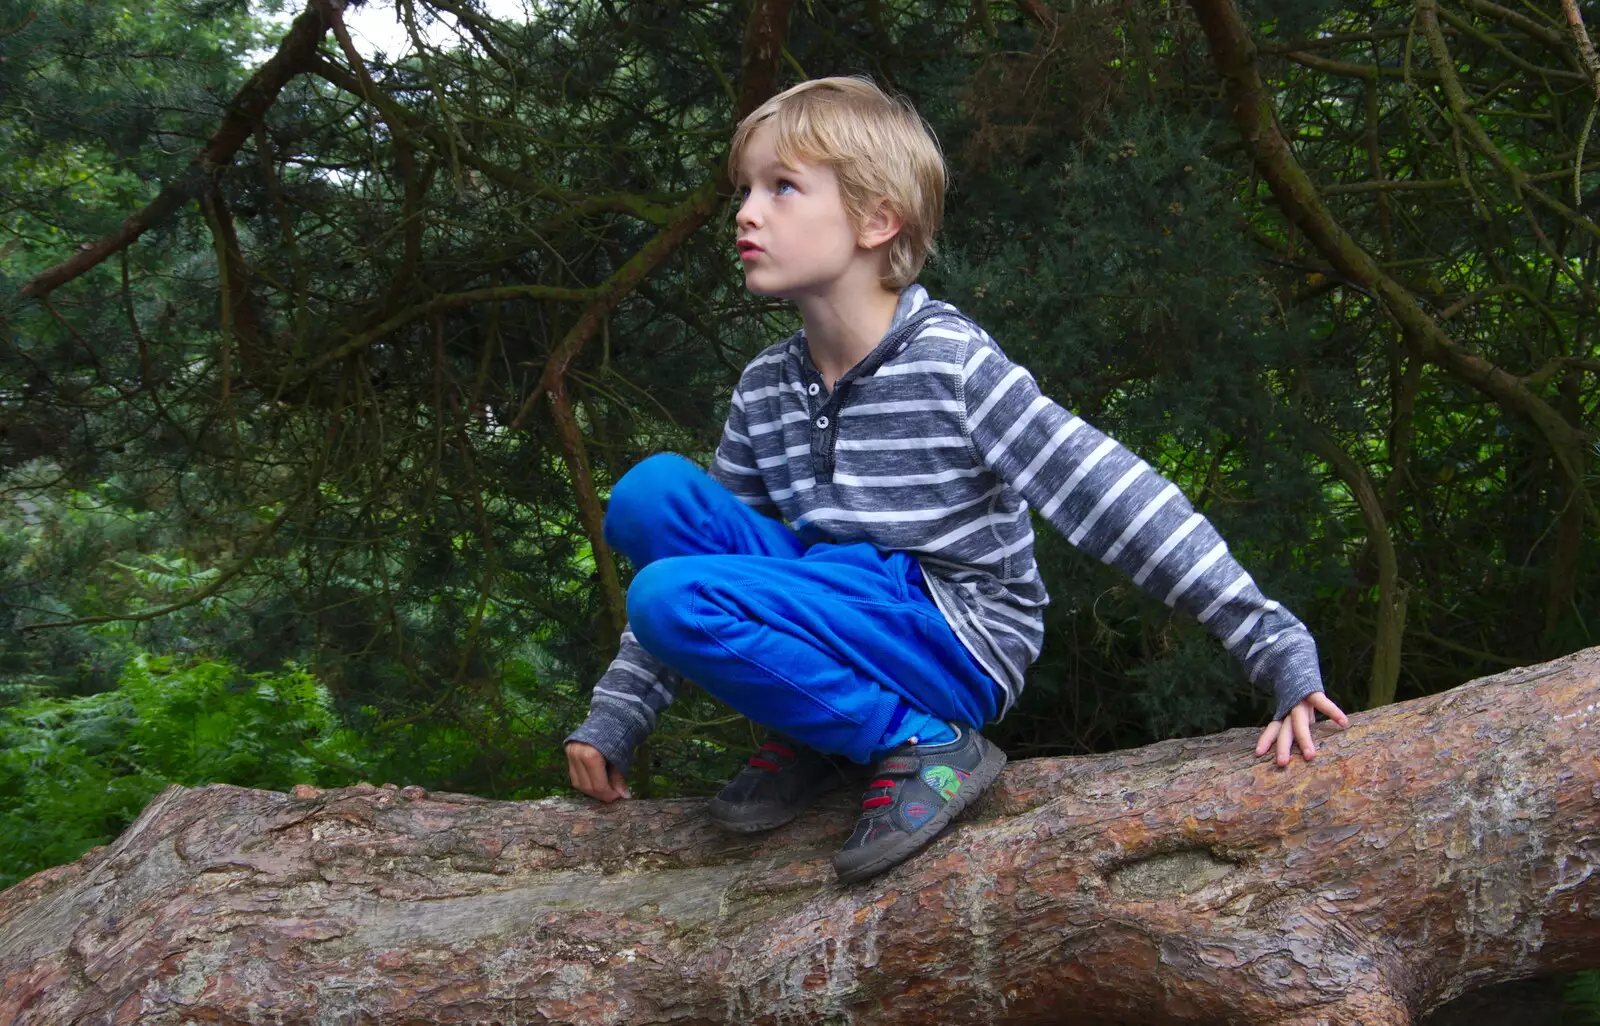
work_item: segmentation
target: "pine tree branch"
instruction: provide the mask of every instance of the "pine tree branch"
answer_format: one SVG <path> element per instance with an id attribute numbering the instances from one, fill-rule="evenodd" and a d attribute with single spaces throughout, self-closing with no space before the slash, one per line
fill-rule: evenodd
<path id="1" fill-rule="evenodd" d="M 318 371 L 357 353 L 411 322 L 441 311 L 482 303 L 527 299 L 579 302 L 594 299 L 601 291 L 594 289 L 577 289 L 538 285 L 517 285 L 492 287 L 441 295 L 398 311 L 374 327 L 356 334 L 344 343 L 312 359 L 300 374 L 297 384 L 302 384 Z"/>
<path id="2" fill-rule="evenodd" d="M 1255 62 L 1255 47 L 1234 0 L 1189 0 L 1206 35 L 1230 105 L 1248 152 L 1278 201 L 1285 217 L 1317 248 L 1343 278 L 1378 295 L 1408 341 L 1422 357 L 1455 375 L 1507 409 L 1530 420 L 1549 443 L 1567 483 L 1582 486 L 1586 456 L 1583 437 L 1558 411 L 1515 376 L 1456 343 L 1400 282 L 1390 277 L 1335 218 L 1324 203 L 1315 184 L 1300 165 L 1281 130 Z"/>
<path id="3" fill-rule="evenodd" d="M 1519 56 L 1496 37 L 1473 24 L 1470 20 L 1451 10 L 1441 7 L 1438 11 L 1439 16 L 1451 26 L 1459 29 L 1461 33 L 1471 36 L 1484 45 L 1494 50 L 1506 61 L 1516 67 L 1533 75 L 1579 81 L 1584 81 L 1586 76 L 1566 68 L 1550 68 L 1535 64 Z M 1449 33 L 1445 30 L 1440 30 L 1444 35 Z"/>
<path id="4" fill-rule="evenodd" d="M 15 25 L 6 29 L 0 30 L 0 39 L 4 39 L 22 32 L 30 24 L 35 20 L 38 14 L 38 10 L 34 9 L 25 12 L 19 22 Z"/>
<path id="5" fill-rule="evenodd" d="M 162 188 L 156 198 L 122 223 L 118 230 L 95 242 L 84 242 L 72 257 L 29 278 L 18 290 L 19 298 L 41 298 L 83 274 L 136 241 L 145 232 L 161 224 L 220 177 L 288 81 L 307 70 L 329 26 L 321 8 L 314 3 L 294 21 L 276 53 L 234 94 L 222 123 L 182 175 Z"/>
<path id="6" fill-rule="evenodd" d="M 1464 0 L 1465 6 L 1487 17 L 1493 18 L 1526 34 L 1575 69 L 1577 65 L 1559 33 L 1523 14 L 1509 9 L 1491 0 Z"/>
<path id="7" fill-rule="evenodd" d="M 1454 67 L 1454 60 L 1439 26 L 1437 0 L 1416 0 L 1417 22 L 1429 44 L 1446 98 L 1457 124 L 1474 147 L 1505 175 L 1517 193 L 1526 193 L 1580 230 L 1600 241 L 1600 226 L 1536 187 L 1528 174 L 1495 145 L 1469 107 L 1468 101 Z"/>
<path id="8" fill-rule="evenodd" d="M 1381 78 L 1403 78 L 1407 74 L 1401 67 L 1390 67 L 1375 65 L 1362 65 L 1321 57 L 1307 52 L 1289 51 L 1282 54 L 1292 61 L 1308 68 L 1336 76 L 1375 81 Z M 1436 81 L 1438 77 L 1437 71 L 1413 70 L 1410 77 L 1428 81 Z"/>
<path id="9" fill-rule="evenodd" d="M 1037 0 L 1018 0 L 1018 7 L 1025 14 L 1040 28 L 1048 32 L 1054 32 L 1057 22 L 1057 18 L 1053 10 L 1047 5 Z"/>
<path id="10" fill-rule="evenodd" d="M 158 619 L 197 604 L 217 594 L 230 582 L 251 565 L 264 547 L 276 535 L 279 528 L 299 506 L 290 502 L 272 522 L 262 529 L 243 555 L 226 568 L 204 587 L 166 606 L 134 613 L 115 613 L 25 625 L 20 629 L 24 632 L 118 622 L 140 622 Z"/>
<path id="11" fill-rule="evenodd" d="M 1562 0 L 1563 9 L 1579 53 L 1580 62 L 1588 79 L 1598 94 L 1600 94 L 1600 59 L 1587 33 L 1585 25 L 1575 0 Z"/>
<path id="12" fill-rule="evenodd" d="M 558 219 L 563 221 L 595 213 L 613 212 L 628 215 L 650 223 L 665 225 L 672 221 L 676 207 L 645 196 L 629 193 L 579 194 L 560 189 L 484 158 L 469 148 L 452 143 L 447 133 L 413 114 L 380 89 L 367 91 L 357 76 L 320 56 L 308 70 L 335 86 L 371 104 L 390 126 L 398 125 L 427 140 L 438 152 L 447 153 L 453 148 L 461 164 L 479 171 L 486 177 L 516 192 L 538 199 L 560 203 L 565 207 Z"/>
<path id="13" fill-rule="evenodd" d="M 1540 387 L 1560 373 L 1570 369 L 1586 371 L 1600 376 L 1600 360 L 1569 356 L 1559 356 L 1551 359 L 1539 368 L 1521 379 L 1528 387 Z"/>

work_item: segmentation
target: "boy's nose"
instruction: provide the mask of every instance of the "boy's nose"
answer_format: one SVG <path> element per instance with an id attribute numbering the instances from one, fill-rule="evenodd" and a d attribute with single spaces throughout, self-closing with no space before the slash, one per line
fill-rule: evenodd
<path id="1" fill-rule="evenodd" d="M 752 202 L 751 198 L 747 197 L 741 204 L 736 215 L 736 223 L 741 227 L 756 227 L 760 224 L 756 209 L 756 204 Z"/>

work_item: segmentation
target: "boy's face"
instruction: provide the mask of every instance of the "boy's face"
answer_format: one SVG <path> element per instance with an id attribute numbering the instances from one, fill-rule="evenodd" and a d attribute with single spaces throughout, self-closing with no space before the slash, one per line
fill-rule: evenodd
<path id="1" fill-rule="evenodd" d="M 775 128 L 763 123 L 749 136 L 737 170 L 743 199 L 737 215 L 737 242 L 747 287 L 752 293 L 788 299 L 825 294 L 862 256 L 859 234 L 846 209 L 833 168 L 802 161 L 796 166 L 785 166 L 777 157 Z"/>

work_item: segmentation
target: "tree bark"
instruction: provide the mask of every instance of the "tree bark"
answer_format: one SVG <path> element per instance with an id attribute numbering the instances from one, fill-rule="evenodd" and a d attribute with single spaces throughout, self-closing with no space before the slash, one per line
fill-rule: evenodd
<path id="1" fill-rule="evenodd" d="M 0 893 L 0 1021 L 19 1024 L 114 1023 L 1056 1023 L 1068 1007 L 1075 1023 L 1401 1024 L 1474 987 L 1600 963 L 1600 742 L 1600 647 L 1551 662 L 1474 681 L 1449 692 L 1353 716 L 1349 730 L 1324 734 L 1317 760 L 1284 770 L 1250 757 L 1254 731 L 1240 730 L 1109 755 L 1015 762 L 974 812 L 913 860 L 862 886 L 838 886 L 828 860 L 854 818 L 847 795 L 764 837 L 724 836 L 705 818 L 702 799 L 601 805 L 564 798 L 512 803 L 364 784 L 325 792 L 302 785 L 292 795 L 219 785 L 165 790 L 117 842 Z"/>

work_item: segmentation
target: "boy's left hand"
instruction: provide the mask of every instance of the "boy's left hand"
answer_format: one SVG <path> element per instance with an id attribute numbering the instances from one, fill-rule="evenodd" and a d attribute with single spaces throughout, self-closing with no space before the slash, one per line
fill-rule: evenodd
<path id="1" fill-rule="evenodd" d="M 1311 735 L 1310 727 L 1319 711 L 1342 727 L 1348 727 L 1348 716 L 1322 692 L 1315 692 L 1296 705 L 1285 719 L 1272 721 L 1262 732 L 1255 751 L 1257 757 L 1264 755 L 1276 744 L 1276 762 L 1279 767 L 1286 767 L 1291 761 L 1294 746 L 1297 742 L 1305 761 L 1313 760 L 1316 750 Z"/>

